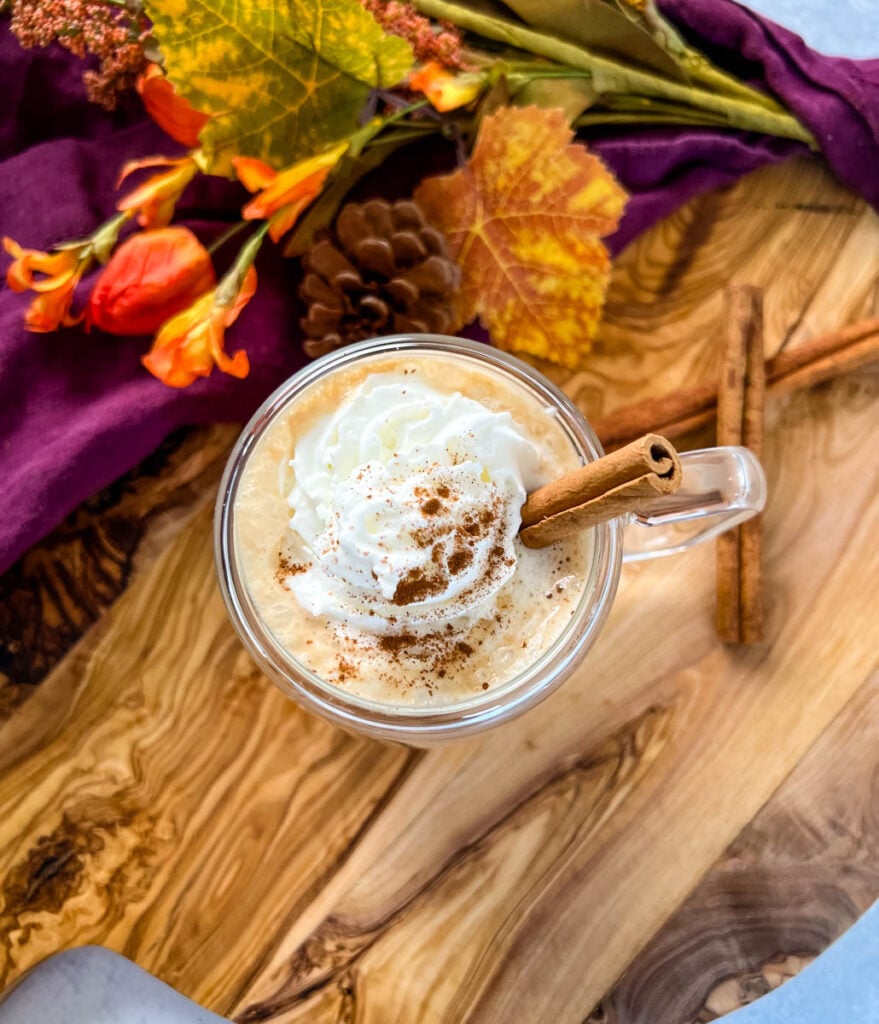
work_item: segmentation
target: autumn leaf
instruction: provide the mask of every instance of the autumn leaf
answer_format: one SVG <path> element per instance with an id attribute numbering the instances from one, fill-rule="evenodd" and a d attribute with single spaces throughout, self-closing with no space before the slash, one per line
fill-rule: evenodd
<path id="1" fill-rule="evenodd" d="M 588 348 L 600 316 L 609 274 L 609 256 L 600 239 L 615 230 L 627 196 L 603 164 L 582 145 L 571 143 L 572 135 L 562 110 L 505 107 L 483 120 L 470 162 L 450 175 L 425 179 L 414 194 L 430 222 L 444 232 L 462 271 L 459 312 L 463 323 L 479 314 L 495 345 L 516 352 L 525 352 L 575 369 Z"/>
<path id="2" fill-rule="evenodd" d="M 195 109 L 214 116 L 200 134 L 205 171 L 230 174 L 232 156 L 251 156 L 279 168 L 317 153 L 354 132 L 371 88 L 396 86 L 406 75 L 413 63 L 412 47 L 405 40 L 387 34 L 357 0 L 288 0 L 284 3 L 267 3 L 262 0 L 148 0 L 147 7 L 170 81 Z"/>

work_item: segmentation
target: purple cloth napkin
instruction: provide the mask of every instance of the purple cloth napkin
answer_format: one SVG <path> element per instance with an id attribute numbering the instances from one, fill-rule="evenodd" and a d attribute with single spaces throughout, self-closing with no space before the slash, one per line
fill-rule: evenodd
<path id="1" fill-rule="evenodd" d="M 216 373 L 182 391 L 166 388 L 139 366 L 150 339 L 122 339 L 75 329 L 49 335 L 28 334 L 21 325 L 28 298 L 0 289 L 0 474 L 7 497 L 0 521 L 0 572 L 82 501 L 140 460 L 181 425 L 246 419 L 271 390 L 304 362 L 298 340 L 295 265 L 267 246 L 258 258 L 259 289 L 227 336 L 227 349 L 246 346 L 253 370 L 244 382 Z M 175 152 L 175 145 L 146 120 L 134 96 L 111 116 L 86 102 L 80 80 L 82 65 L 55 46 L 44 51 L 23 51 L 3 21 L 0 32 L 0 231 L 27 247 L 46 249 L 59 240 L 86 234 L 113 213 L 115 176 L 126 158 Z M 859 62 L 819 56 L 794 35 L 728 0 L 664 0 L 663 7 L 693 42 L 736 73 L 770 88 L 812 129 L 837 177 L 874 205 L 879 207 L 879 61 Z M 633 195 L 626 216 L 610 244 L 614 252 L 695 194 L 730 183 L 745 173 L 805 149 L 797 144 L 744 133 L 666 129 L 597 133 L 589 140 Z M 206 239 L 218 235 L 246 196 L 239 186 L 212 178 L 195 182 L 178 207 L 178 217 Z"/>

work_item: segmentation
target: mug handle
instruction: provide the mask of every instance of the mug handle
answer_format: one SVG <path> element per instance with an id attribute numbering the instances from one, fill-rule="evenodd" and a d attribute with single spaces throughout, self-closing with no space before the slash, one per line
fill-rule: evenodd
<path id="1" fill-rule="evenodd" d="M 627 517 L 623 548 L 623 562 L 636 562 L 680 552 L 729 530 L 760 512 L 766 503 L 766 480 L 761 464 L 751 451 L 742 447 L 718 447 L 681 453 L 680 457 L 683 473 L 682 484 L 675 493 L 648 500 L 638 512 Z"/>

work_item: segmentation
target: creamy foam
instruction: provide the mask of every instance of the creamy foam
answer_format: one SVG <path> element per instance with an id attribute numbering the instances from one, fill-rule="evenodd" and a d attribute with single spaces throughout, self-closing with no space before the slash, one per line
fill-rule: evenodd
<path id="1" fill-rule="evenodd" d="M 312 385 L 269 424 L 244 467 L 236 499 L 236 556 L 255 608 L 282 647 L 326 681 L 366 698 L 394 705 L 446 705 L 501 686 L 534 662 L 564 629 L 589 583 L 592 561 L 591 537 L 586 533 L 540 550 L 526 549 L 516 537 L 525 493 L 580 464 L 576 450 L 550 411 L 528 389 L 473 361 L 440 353 L 375 356 L 338 370 Z"/>

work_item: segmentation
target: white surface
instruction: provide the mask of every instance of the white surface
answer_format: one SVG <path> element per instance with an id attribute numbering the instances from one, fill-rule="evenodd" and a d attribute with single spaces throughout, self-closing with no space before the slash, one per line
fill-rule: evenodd
<path id="1" fill-rule="evenodd" d="M 55 954 L 35 967 L 7 992 L 0 994 L 0 1024 L 229 1024 L 229 1022 L 200 1007 L 122 956 L 97 946 L 86 946 Z"/>
<path id="2" fill-rule="evenodd" d="M 879 57 L 879 0 L 748 0 L 747 6 L 802 36 L 811 48 L 829 56 L 846 56 L 859 59 Z"/>

